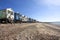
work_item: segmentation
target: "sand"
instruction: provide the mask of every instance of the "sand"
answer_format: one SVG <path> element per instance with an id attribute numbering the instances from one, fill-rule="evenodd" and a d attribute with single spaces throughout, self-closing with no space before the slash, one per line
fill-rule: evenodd
<path id="1" fill-rule="evenodd" d="M 0 24 L 0 40 L 60 40 L 60 28 L 54 25 L 43 23 L 24 23 L 20 24 L 18 23 L 16 24 Z"/>

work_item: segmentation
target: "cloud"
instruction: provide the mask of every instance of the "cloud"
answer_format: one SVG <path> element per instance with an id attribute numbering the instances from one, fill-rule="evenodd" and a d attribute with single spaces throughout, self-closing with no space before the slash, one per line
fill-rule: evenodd
<path id="1" fill-rule="evenodd" d="M 33 0 L 37 5 L 43 6 L 45 9 L 41 12 L 43 14 L 40 20 L 42 20 L 42 21 L 60 21 L 59 17 L 60 17 L 60 0 Z M 46 7 L 46 8 L 45 7 Z M 46 10 L 45 10 L 46 9 Z M 40 15 L 41 15 L 41 14 Z"/>
<path id="2" fill-rule="evenodd" d="M 60 0 L 43 0 L 41 1 L 45 3 L 44 4 L 50 5 L 59 6 L 60 6 Z"/>
<path id="3" fill-rule="evenodd" d="M 48 7 L 52 9 L 53 7 L 53 9 L 57 9 L 60 8 L 60 0 L 33 0 L 39 5 L 43 5 Z"/>

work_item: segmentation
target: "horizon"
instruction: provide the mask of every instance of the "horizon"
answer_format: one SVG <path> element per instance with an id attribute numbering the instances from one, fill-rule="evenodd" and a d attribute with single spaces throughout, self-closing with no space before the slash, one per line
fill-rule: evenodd
<path id="1" fill-rule="evenodd" d="M 59 5 L 60 1 L 60 0 L 0 0 L 0 9 L 12 8 L 15 12 L 18 12 L 29 17 L 37 20 L 43 22 L 49 22 L 60 21 L 60 17 L 59 19 L 60 15 L 60 3 Z"/>

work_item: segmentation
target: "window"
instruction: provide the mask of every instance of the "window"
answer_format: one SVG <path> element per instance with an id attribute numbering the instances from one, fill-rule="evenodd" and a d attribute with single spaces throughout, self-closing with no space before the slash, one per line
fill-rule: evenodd
<path id="1" fill-rule="evenodd" d="M 8 13 L 10 13 L 12 12 L 8 10 Z"/>
<path id="2" fill-rule="evenodd" d="M 13 12 L 8 10 L 8 14 L 9 12 L 12 16 L 13 14 Z"/>
<path id="3" fill-rule="evenodd" d="M 13 15 L 13 12 L 11 12 L 11 15 Z"/>

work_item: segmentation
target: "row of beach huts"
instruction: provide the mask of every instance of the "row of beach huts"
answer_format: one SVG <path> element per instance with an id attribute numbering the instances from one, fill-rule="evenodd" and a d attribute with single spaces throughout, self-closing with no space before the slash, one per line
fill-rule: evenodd
<path id="1" fill-rule="evenodd" d="M 15 11 L 11 8 L 6 8 L 8 9 L 4 9 L 0 10 L 0 23 L 34 23 L 39 22 L 37 20 L 33 19 L 21 14 L 18 12 L 13 12 Z"/>

